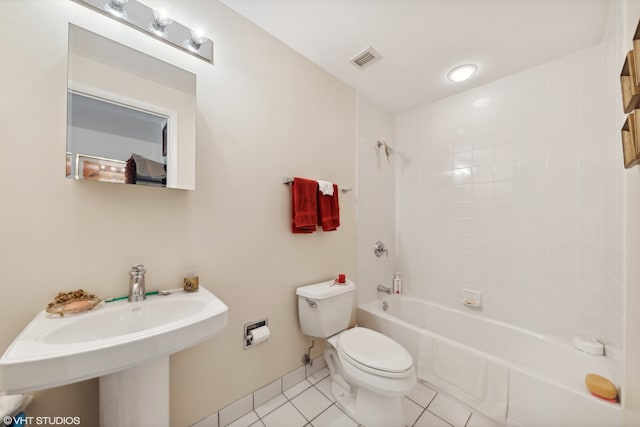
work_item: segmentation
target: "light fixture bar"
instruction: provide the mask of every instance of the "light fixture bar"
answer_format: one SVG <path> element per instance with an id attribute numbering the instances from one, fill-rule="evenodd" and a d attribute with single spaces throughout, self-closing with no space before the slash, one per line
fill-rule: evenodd
<path id="1" fill-rule="evenodd" d="M 166 43 L 200 59 L 213 64 L 213 42 L 203 35 L 202 30 L 192 29 L 172 19 L 163 11 L 162 13 L 136 0 L 72 0 L 77 3 L 88 7 L 104 15 L 138 30 L 156 39 Z"/>

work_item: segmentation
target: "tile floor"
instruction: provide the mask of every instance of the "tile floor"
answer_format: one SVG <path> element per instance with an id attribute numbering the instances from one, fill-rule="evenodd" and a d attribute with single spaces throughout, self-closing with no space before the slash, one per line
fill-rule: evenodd
<path id="1" fill-rule="evenodd" d="M 231 427 L 358 427 L 357 423 L 344 413 L 337 405 L 330 392 L 329 373 L 328 368 L 323 368 L 311 376 L 292 386 L 282 393 L 262 404 L 241 417 L 226 424 Z M 435 391 L 421 384 L 417 384 L 416 388 L 403 399 L 407 426 L 418 427 L 497 427 L 502 426 L 478 413 L 473 412 L 460 402 L 444 394 Z M 221 426 L 225 425 L 225 421 L 221 421 Z"/>

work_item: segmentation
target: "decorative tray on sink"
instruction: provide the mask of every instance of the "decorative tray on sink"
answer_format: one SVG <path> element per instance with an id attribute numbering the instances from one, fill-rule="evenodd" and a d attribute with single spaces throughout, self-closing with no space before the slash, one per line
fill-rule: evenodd
<path id="1" fill-rule="evenodd" d="M 90 310 L 100 303 L 101 299 L 92 294 L 90 294 L 79 288 L 78 290 L 65 293 L 66 292 L 59 292 L 54 301 L 47 305 L 46 312 L 60 315 L 61 317 L 69 313 L 77 313 Z"/>

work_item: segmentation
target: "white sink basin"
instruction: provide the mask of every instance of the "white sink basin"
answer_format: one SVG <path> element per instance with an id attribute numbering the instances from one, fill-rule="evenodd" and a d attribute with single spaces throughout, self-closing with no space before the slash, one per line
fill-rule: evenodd
<path id="1" fill-rule="evenodd" d="M 91 311 L 61 317 L 42 311 L 33 319 L 8 348 L 0 360 L 0 390 L 10 393 L 19 393 L 54 387 L 104 375 L 130 368 L 143 362 L 176 352 L 203 341 L 214 335 L 226 326 L 228 307 L 204 287 L 197 292 L 190 293 L 179 291 L 167 296 L 154 295 L 141 302 L 131 303 L 126 300 L 100 304 Z"/>

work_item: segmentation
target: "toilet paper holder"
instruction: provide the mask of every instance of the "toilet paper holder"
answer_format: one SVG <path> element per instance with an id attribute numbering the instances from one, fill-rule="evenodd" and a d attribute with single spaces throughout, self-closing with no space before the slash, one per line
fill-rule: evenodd
<path id="1" fill-rule="evenodd" d="M 256 329 L 268 326 L 268 319 L 267 318 L 244 324 L 243 347 L 245 350 L 259 344 L 267 340 L 256 342 L 254 342 L 254 338 L 252 332 L 255 328 Z"/>

